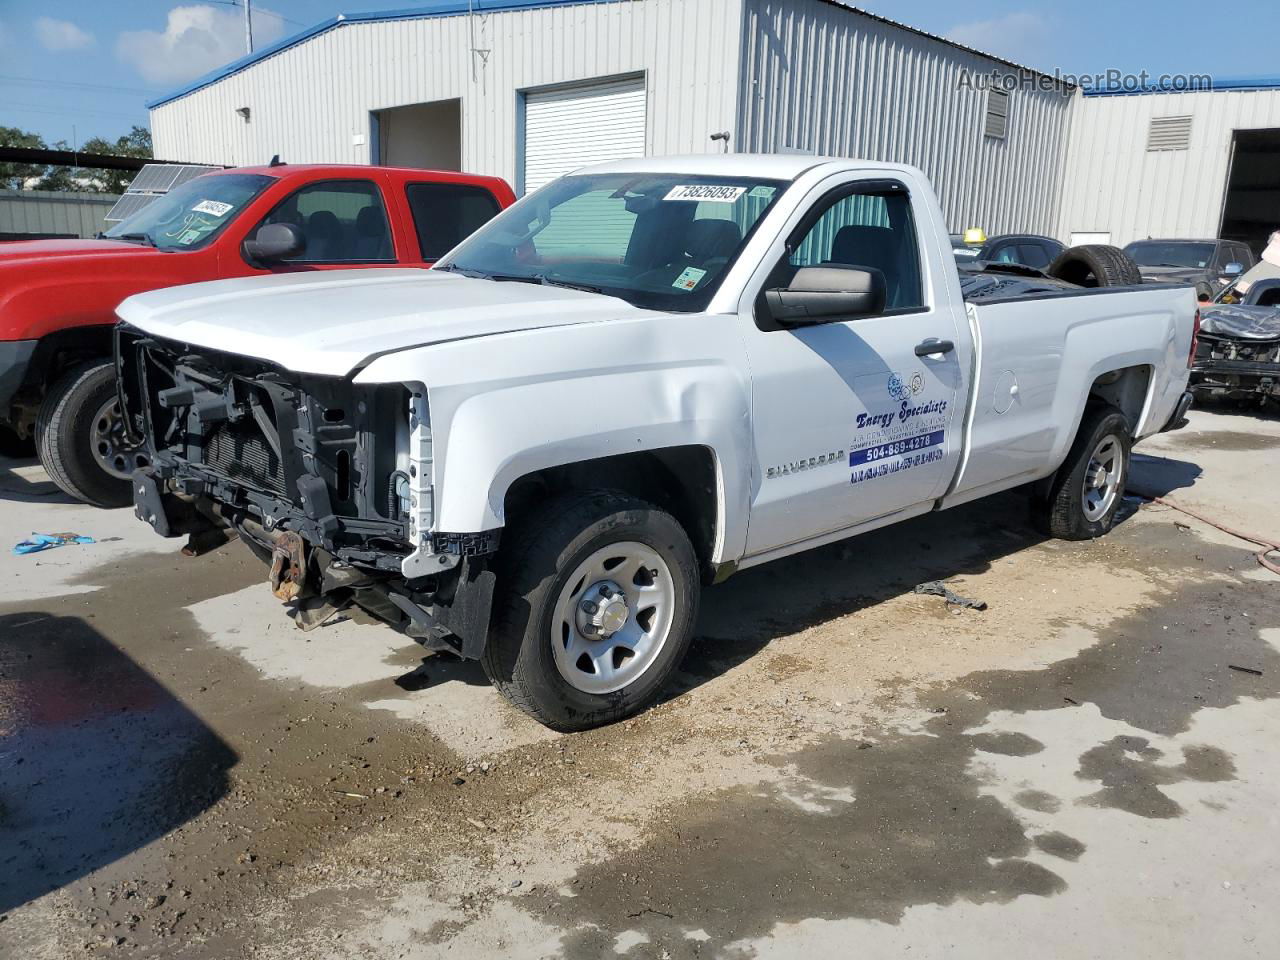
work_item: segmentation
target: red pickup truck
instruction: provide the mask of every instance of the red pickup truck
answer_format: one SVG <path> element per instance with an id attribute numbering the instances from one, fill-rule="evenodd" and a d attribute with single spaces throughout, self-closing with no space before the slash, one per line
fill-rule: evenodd
<path id="1" fill-rule="evenodd" d="M 223 170 L 191 179 L 93 240 L 53 240 L 0 243 L 0 453 L 19 453 L 33 444 L 49 475 L 69 495 L 98 506 L 118 506 L 132 502 L 129 477 L 146 462 L 142 452 L 130 446 L 117 406 L 111 341 L 115 307 L 126 297 L 146 290 L 223 278 L 330 269 L 393 267 L 427 267 L 516 198 L 502 179 L 445 172 L 363 166 L 273 164 L 269 166 Z"/>

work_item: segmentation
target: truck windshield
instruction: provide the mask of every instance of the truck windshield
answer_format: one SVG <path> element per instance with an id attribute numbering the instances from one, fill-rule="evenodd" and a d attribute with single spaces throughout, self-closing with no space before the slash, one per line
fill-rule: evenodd
<path id="1" fill-rule="evenodd" d="M 167 251 L 191 250 L 205 245 L 235 219 L 239 214 L 274 178 L 256 174 L 207 174 L 186 182 L 165 195 L 159 197 L 137 212 L 102 234 L 106 238 L 148 244 Z"/>
<path id="2" fill-rule="evenodd" d="M 1140 266 L 1186 268 L 1191 269 L 1208 267 L 1214 256 L 1215 247 L 1213 243 L 1141 241 L 1129 244 L 1123 251 Z"/>
<path id="3" fill-rule="evenodd" d="M 747 177 L 715 177 L 668 174 L 619 173 L 563 177 L 527 197 L 482 227 L 435 268 L 496 281 L 513 281 L 566 286 L 616 296 L 640 307 L 677 311 L 696 311 L 704 309 L 751 233 L 785 187 L 785 182 Z"/>

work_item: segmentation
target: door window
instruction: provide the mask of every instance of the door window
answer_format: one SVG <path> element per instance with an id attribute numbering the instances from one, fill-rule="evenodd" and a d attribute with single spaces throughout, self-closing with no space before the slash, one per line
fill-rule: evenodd
<path id="1" fill-rule="evenodd" d="M 278 205 L 260 224 L 291 223 L 300 229 L 305 239 L 305 248 L 300 254 L 281 262 L 298 263 L 352 263 L 395 262 L 394 251 L 385 209 L 380 192 L 373 182 L 365 180 L 319 182 L 300 188 Z"/>
<path id="2" fill-rule="evenodd" d="M 798 268 L 813 266 L 835 265 L 877 269 L 883 273 L 886 281 L 886 312 L 919 310 L 924 304 L 916 234 L 907 193 L 900 186 L 869 192 L 844 192 L 825 202 L 818 217 L 791 248 L 791 252 L 770 280 L 769 286 L 785 286 Z"/>
<path id="3" fill-rule="evenodd" d="M 495 197 L 485 188 L 473 185 L 446 183 L 412 183 L 406 186 L 406 196 L 413 218 L 423 260 L 436 261 L 498 213 L 499 205 Z"/>

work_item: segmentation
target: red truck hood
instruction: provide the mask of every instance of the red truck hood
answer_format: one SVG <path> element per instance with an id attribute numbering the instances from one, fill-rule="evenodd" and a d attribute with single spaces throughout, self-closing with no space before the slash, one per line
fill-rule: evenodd
<path id="1" fill-rule="evenodd" d="M 114 240 L 49 239 L 45 240 L 15 241 L 0 243 L 0 265 L 14 264 L 73 256 L 140 255 L 163 256 L 167 255 L 151 247 L 136 243 Z"/>
<path id="2" fill-rule="evenodd" d="M 72 239 L 0 242 L 0 341 L 39 339 L 51 333 L 82 326 L 102 326 L 114 322 L 113 310 L 126 296 L 143 291 L 204 278 L 200 268 L 210 269 L 206 258 L 196 254 L 163 252 L 149 246 L 122 241 Z"/>

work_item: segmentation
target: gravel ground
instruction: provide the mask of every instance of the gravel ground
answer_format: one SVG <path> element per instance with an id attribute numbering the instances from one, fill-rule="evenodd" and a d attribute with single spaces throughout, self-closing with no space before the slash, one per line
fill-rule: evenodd
<path id="1" fill-rule="evenodd" d="M 192 560 L 123 511 L 99 511 L 66 501 L 34 464 L 0 460 L 0 530 L 14 543 L 31 531 L 86 533 L 100 542 L 23 557 L 0 554 L 0 955 L 38 959 L 94 955 L 201 958 L 713 958 L 845 956 L 1269 957 L 1280 951 L 1277 752 L 1280 741 L 1280 588 L 1243 543 L 1165 507 L 1128 505 L 1126 521 L 1107 539 L 1078 545 L 1044 540 L 1024 523 L 1025 503 L 1008 494 L 746 572 L 707 592 L 696 644 L 668 700 L 635 720 L 586 734 L 555 736 L 502 703 L 475 666 L 432 655 L 388 629 L 353 617 L 307 635 L 295 630 L 265 585 L 264 570 L 238 543 Z M 1194 412 L 1189 428 L 1140 445 L 1132 485 L 1280 541 L 1280 420 L 1216 410 Z M 990 609 L 957 611 L 910 588 L 939 577 Z"/>

